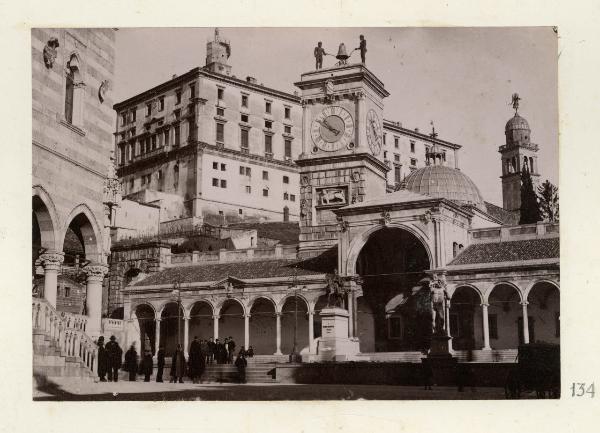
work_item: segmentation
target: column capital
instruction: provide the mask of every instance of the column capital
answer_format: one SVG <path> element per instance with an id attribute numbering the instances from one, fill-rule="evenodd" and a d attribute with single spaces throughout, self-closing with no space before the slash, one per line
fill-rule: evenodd
<path id="1" fill-rule="evenodd" d="M 160 322 L 163 320 L 161 318 L 155 317 L 155 322 Z"/>
<path id="2" fill-rule="evenodd" d="M 528 305 L 528 301 L 522 301 L 519 303 L 523 306 L 527 306 Z"/>
<path id="3" fill-rule="evenodd" d="M 47 252 L 40 255 L 39 258 L 45 270 L 58 270 L 61 264 L 64 260 L 64 252 Z"/>
<path id="4" fill-rule="evenodd" d="M 213 320 L 217 320 L 220 319 L 220 315 L 213 315 L 212 318 L 213 316 Z"/>
<path id="5" fill-rule="evenodd" d="M 83 268 L 84 273 L 87 275 L 87 281 L 97 281 L 102 282 L 105 276 L 108 272 L 108 266 L 101 264 L 95 265 L 89 265 Z"/>
<path id="6" fill-rule="evenodd" d="M 247 313 L 245 314 L 244 315 L 245 318 L 250 318 L 251 316 L 251 314 Z"/>
<path id="7" fill-rule="evenodd" d="M 485 308 L 489 307 L 489 303 L 484 302 L 480 304 L 482 308 L 483 307 Z"/>
<path id="8" fill-rule="evenodd" d="M 280 318 L 281 316 L 282 318 L 282 312 L 275 312 L 275 316 Z"/>

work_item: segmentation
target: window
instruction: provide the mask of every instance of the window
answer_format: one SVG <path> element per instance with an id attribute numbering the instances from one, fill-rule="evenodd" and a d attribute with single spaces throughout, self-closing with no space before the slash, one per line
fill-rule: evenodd
<path id="1" fill-rule="evenodd" d="M 176 125 L 174 128 L 175 138 L 174 146 L 179 146 L 180 142 L 180 125 Z"/>
<path id="2" fill-rule="evenodd" d="M 265 128 L 270 129 L 272 129 L 272 121 L 265 120 Z"/>
<path id="3" fill-rule="evenodd" d="M 262 179 L 265 180 L 269 180 L 269 175 L 268 171 L 263 171 L 262 174 Z"/>
<path id="4" fill-rule="evenodd" d="M 223 100 L 224 96 L 224 89 L 222 88 L 218 88 L 217 91 L 217 96 L 218 100 Z"/>
<path id="5" fill-rule="evenodd" d="M 242 128 L 240 137 L 241 139 L 241 148 L 244 149 L 248 149 L 249 145 L 249 133 L 248 129 Z"/>
<path id="6" fill-rule="evenodd" d="M 386 135 L 384 132 L 383 137 L 383 144 L 386 145 Z"/>
<path id="7" fill-rule="evenodd" d="M 190 84 L 190 99 L 193 99 L 196 95 L 196 88 L 195 83 L 191 83 L 193 84 Z"/>
<path id="8" fill-rule="evenodd" d="M 265 153 L 267 154 L 269 154 L 265 156 L 272 156 L 272 136 L 269 134 L 265 134 Z"/>
<path id="9" fill-rule="evenodd" d="M 160 97 L 159 100 L 159 111 L 163 111 L 164 109 L 164 97 Z"/>
<path id="10" fill-rule="evenodd" d="M 292 194 L 290 196 L 290 201 L 295 202 L 295 196 L 296 195 Z"/>
<path id="11" fill-rule="evenodd" d="M 224 141 L 224 124 L 222 123 L 217 122 L 216 127 L 216 141 L 219 143 L 223 143 Z"/>
<path id="12" fill-rule="evenodd" d="M 498 334 L 497 315 L 495 314 L 489 314 L 488 316 L 489 330 L 489 337 L 492 339 L 498 339 Z"/>
<path id="13" fill-rule="evenodd" d="M 221 188 L 227 188 L 227 181 L 225 180 L 220 180 L 220 184 Z"/>
<path id="14" fill-rule="evenodd" d="M 401 183 L 401 167 L 399 166 L 394 166 L 394 179 L 395 183 Z"/>
<path id="15" fill-rule="evenodd" d="M 124 145 L 121 145 L 119 149 L 120 151 L 120 158 L 119 160 L 120 164 L 124 164 L 126 160 L 126 150 Z"/>
<path id="16" fill-rule="evenodd" d="M 213 162 L 212 167 L 214 168 L 212 169 L 218 170 L 218 162 Z"/>
<path id="17" fill-rule="evenodd" d="M 135 108 L 130 111 L 130 122 L 136 122 L 136 110 Z"/>
<path id="18" fill-rule="evenodd" d="M 217 187 L 219 186 L 219 179 L 215 178 L 212 178 L 212 186 Z"/>
<path id="19" fill-rule="evenodd" d="M 238 214 L 241 215 L 243 214 L 243 209 L 239 208 L 238 210 Z"/>
<path id="20" fill-rule="evenodd" d="M 247 123 L 248 121 L 248 115 L 244 114 L 242 114 L 241 117 L 241 121 Z"/>
<path id="21" fill-rule="evenodd" d="M 267 114 L 271 114 L 271 109 L 272 105 L 271 102 L 267 101 L 265 101 L 265 111 Z"/>
<path id="22" fill-rule="evenodd" d="M 222 108 L 218 108 L 216 109 L 217 115 L 218 116 L 224 116 L 224 109 Z"/>
<path id="23" fill-rule="evenodd" d="M 131 180 L 130 178 L 129 185 L 130 190 L 133 190 L 135 184 L 135 180 L 132 178 Z"/>
<path id="24" fill-rule="evenodd" d="M 446 159 L 446 151 L 443 151 L 442 155 L 442 159 L 445 163 Z"/>
<path id="25" fill-rule="evenodd" d="M 394 154 L 394 162 L 399 163 L 400 161 L 400 155 L 398 154 Z"/>
<path id="26" fill-rule="evenodd" d="M 176 93 L 176 105 L 181 103 L 181 97 L 182 95 L 181 90 L 178 90 Z"/>
<path id="27" fill-rule="evenodd" d="M 251 194 L 251 186 L 247 186 L 246 185 L 245 190 L 247 194 Z"/>
<path id="28" fill-rule="evenodd" d="M 135 127 L 131 129 L 130 132 L 130 138 L 132 138 L 136 136 L 136 129 Z"/>
<path id="29" fill-rule="evenodd" d="M 291 151 L 292 145 L 292 144 L 291 140 L 285 139 L 284 142 L 284 155 L 286 159 L 291 159 L 292 155 Z"/>
<path id="30" fill-rule="evenodd" d="M 221 163 L 220 166 L 221 171 L 226 171 L 226 165 L 225 163 Z"/>
<path id="31" fill-rule="evenodd" d="M 127 114 L 125 113 L 121 113 L 121 117 L 120 115 L 121 121 L 121 126 L 124 126 L 127 122 Z"/>
<path id="32" fill-rule="evenodd" d="M 411 140 L 410 143 L 410 151 L 411 153 L 415 153 L 415 142 Z"/>
<path id="33" fill-rule="evenodd" d="M 157 139 L 156 135 L 153 135 L 151 138 L 152 148 L 151 146 L 152 150 L 155 150 L 156 149 Z"/>
<path id="34" fill-rule="evenodd" d="M 394 137 L 394 146 L 395 148 L 399 148 L 399 139 L 398 137 Z"/>
<path id="35" fill-rule="evenodd" d="M 251 177 L 251 169 L 250 167 L 246 167 L 246 176 Z"/>
<path id="36" fill-rule="evenodd" d="M 286 191 L 283 195 L 283 200 L 289 200 L 289 195 Z"/>
<path id="37" fill-rule="evenodd" d="M 64 289 L 64 297 L 66 298 L 70 297 L 70 293 L 71 291 L 70 287 L 65 286 Z"/>
<path id="38" fill-rule="evenodd" d="M 151 115 L 152 107 L 152 103 L 147 103 L 146 106 L 146 115 L 145 113 L 146 117 L 147 117 Z"/>
<path id="39" fill-rule="evenodd" d="M 263 195 L 264 197 L 268 197 L 269 193 L 269 190 L 267 189 L 263 189 Z"/>
<path id="40" fill-rule="evenodd" d="M 240 166 L 239 169 L 239 174 L 241 175 L 245 175 L 245 168 L 244 166 Z"/>
<path id="41" fill-rule="evenodd" d="M 285 184 L 289 184 L 289 177 L 287 176 L 283 176 L 283 183 Z"/>
<path id="42" fill-rule="evenodd" d="M 124 132 L 120 134 L 120 140 L 123 141 L 126 139 L 126 133 Z"/>
<path id="43" fill-rule="evenodd" d="M 165 146 L 169 145 L 169 132 L 170 131 L 166 130 L 164 132 L 164 144 Z"/>
<path id="44" fill-rule="evenodd" d="M 416 166 L 417 162 L 417 160 L 413 158 L 410 159 L 410 163 L 412 166 Z"/>
<path id="45" fill-rule="evenodd" d="M 242 95 L 241 100 L 241 106 L 244 107 L 248 108 L 248 95 Z"/>
<path id="46" fill-rule="evenodd" d="M 286 126 L 288 125 L 284 126 L 284 133 L 287 134 L 291 134 L 291 126 Z"/>
<path id="47" fill-rule="evenodd" d="M 285 119 L 290 119 L 291 109 L 290 107 L 285 107 L 284 110 L 284 115 Z"/>

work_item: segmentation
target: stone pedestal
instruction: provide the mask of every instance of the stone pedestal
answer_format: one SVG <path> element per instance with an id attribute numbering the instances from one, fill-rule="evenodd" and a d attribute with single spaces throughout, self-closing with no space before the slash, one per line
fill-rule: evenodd
<path id="1" fill-rule="evenodd" d="M 428 357 L 452 357 L 451 350 L 451 337 L 444 335 L 433 335 L 431 338 L 431 344 L 429 353 Z"/>
<path id="2" fill-rule="evenodd" d="M 347 310 L 335 307 L 321 310 L 322 335 L 317 348 L 317 355 L 309 357 L 311 361 L 344 361 L 353 360 L 359 352 L 359 341 L 349 338 L 349 314 Z"/>
<path id="3" fill-rule="evenodd" d="M 430 366 L 433 377 L 433 384 L 437 385 L 450 386 L 455 385 L 455 381 L 457 365 L 457 358 L 452 357 L 451 337 L 446 335 L 433 335 L 431 338 L 431 345 L 427 360 Z"/>

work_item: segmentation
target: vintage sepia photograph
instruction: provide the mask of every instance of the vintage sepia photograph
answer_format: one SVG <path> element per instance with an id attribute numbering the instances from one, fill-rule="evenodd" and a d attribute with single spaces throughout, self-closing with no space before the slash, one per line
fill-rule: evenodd
<path id="1" fill-rule="evenodd" d="M 556 399 L 571 389 L 561 385 L 561 327 L 559 185 L 558 29 L 551 26 L 529 27 L 176 27 L 31 28 L 32 140 L 32 400 L 37 401 L 132 401 L 193 400 L 226 401 L 335 400 L 472 400 Z"/>

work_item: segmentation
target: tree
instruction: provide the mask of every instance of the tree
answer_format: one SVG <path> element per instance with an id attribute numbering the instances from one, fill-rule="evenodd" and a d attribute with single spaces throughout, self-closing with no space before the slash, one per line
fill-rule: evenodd
<path id="1" fill-rule="evenodd" d="M 519 224 L 532 224 L 542 220 L 536 194 L 533 188 L 533 185 L 529 170 L 526 169 L 521 172 L 521 198 L 520 217 Z"/>
<path id="2" fill-rule="evenodd" d="M 547 179 L 542 185 L 538 187 L 538 193 L 540 212 L 545 221 L 550 222 L 559 222 L 559 203 L 558 188 Z"/>

